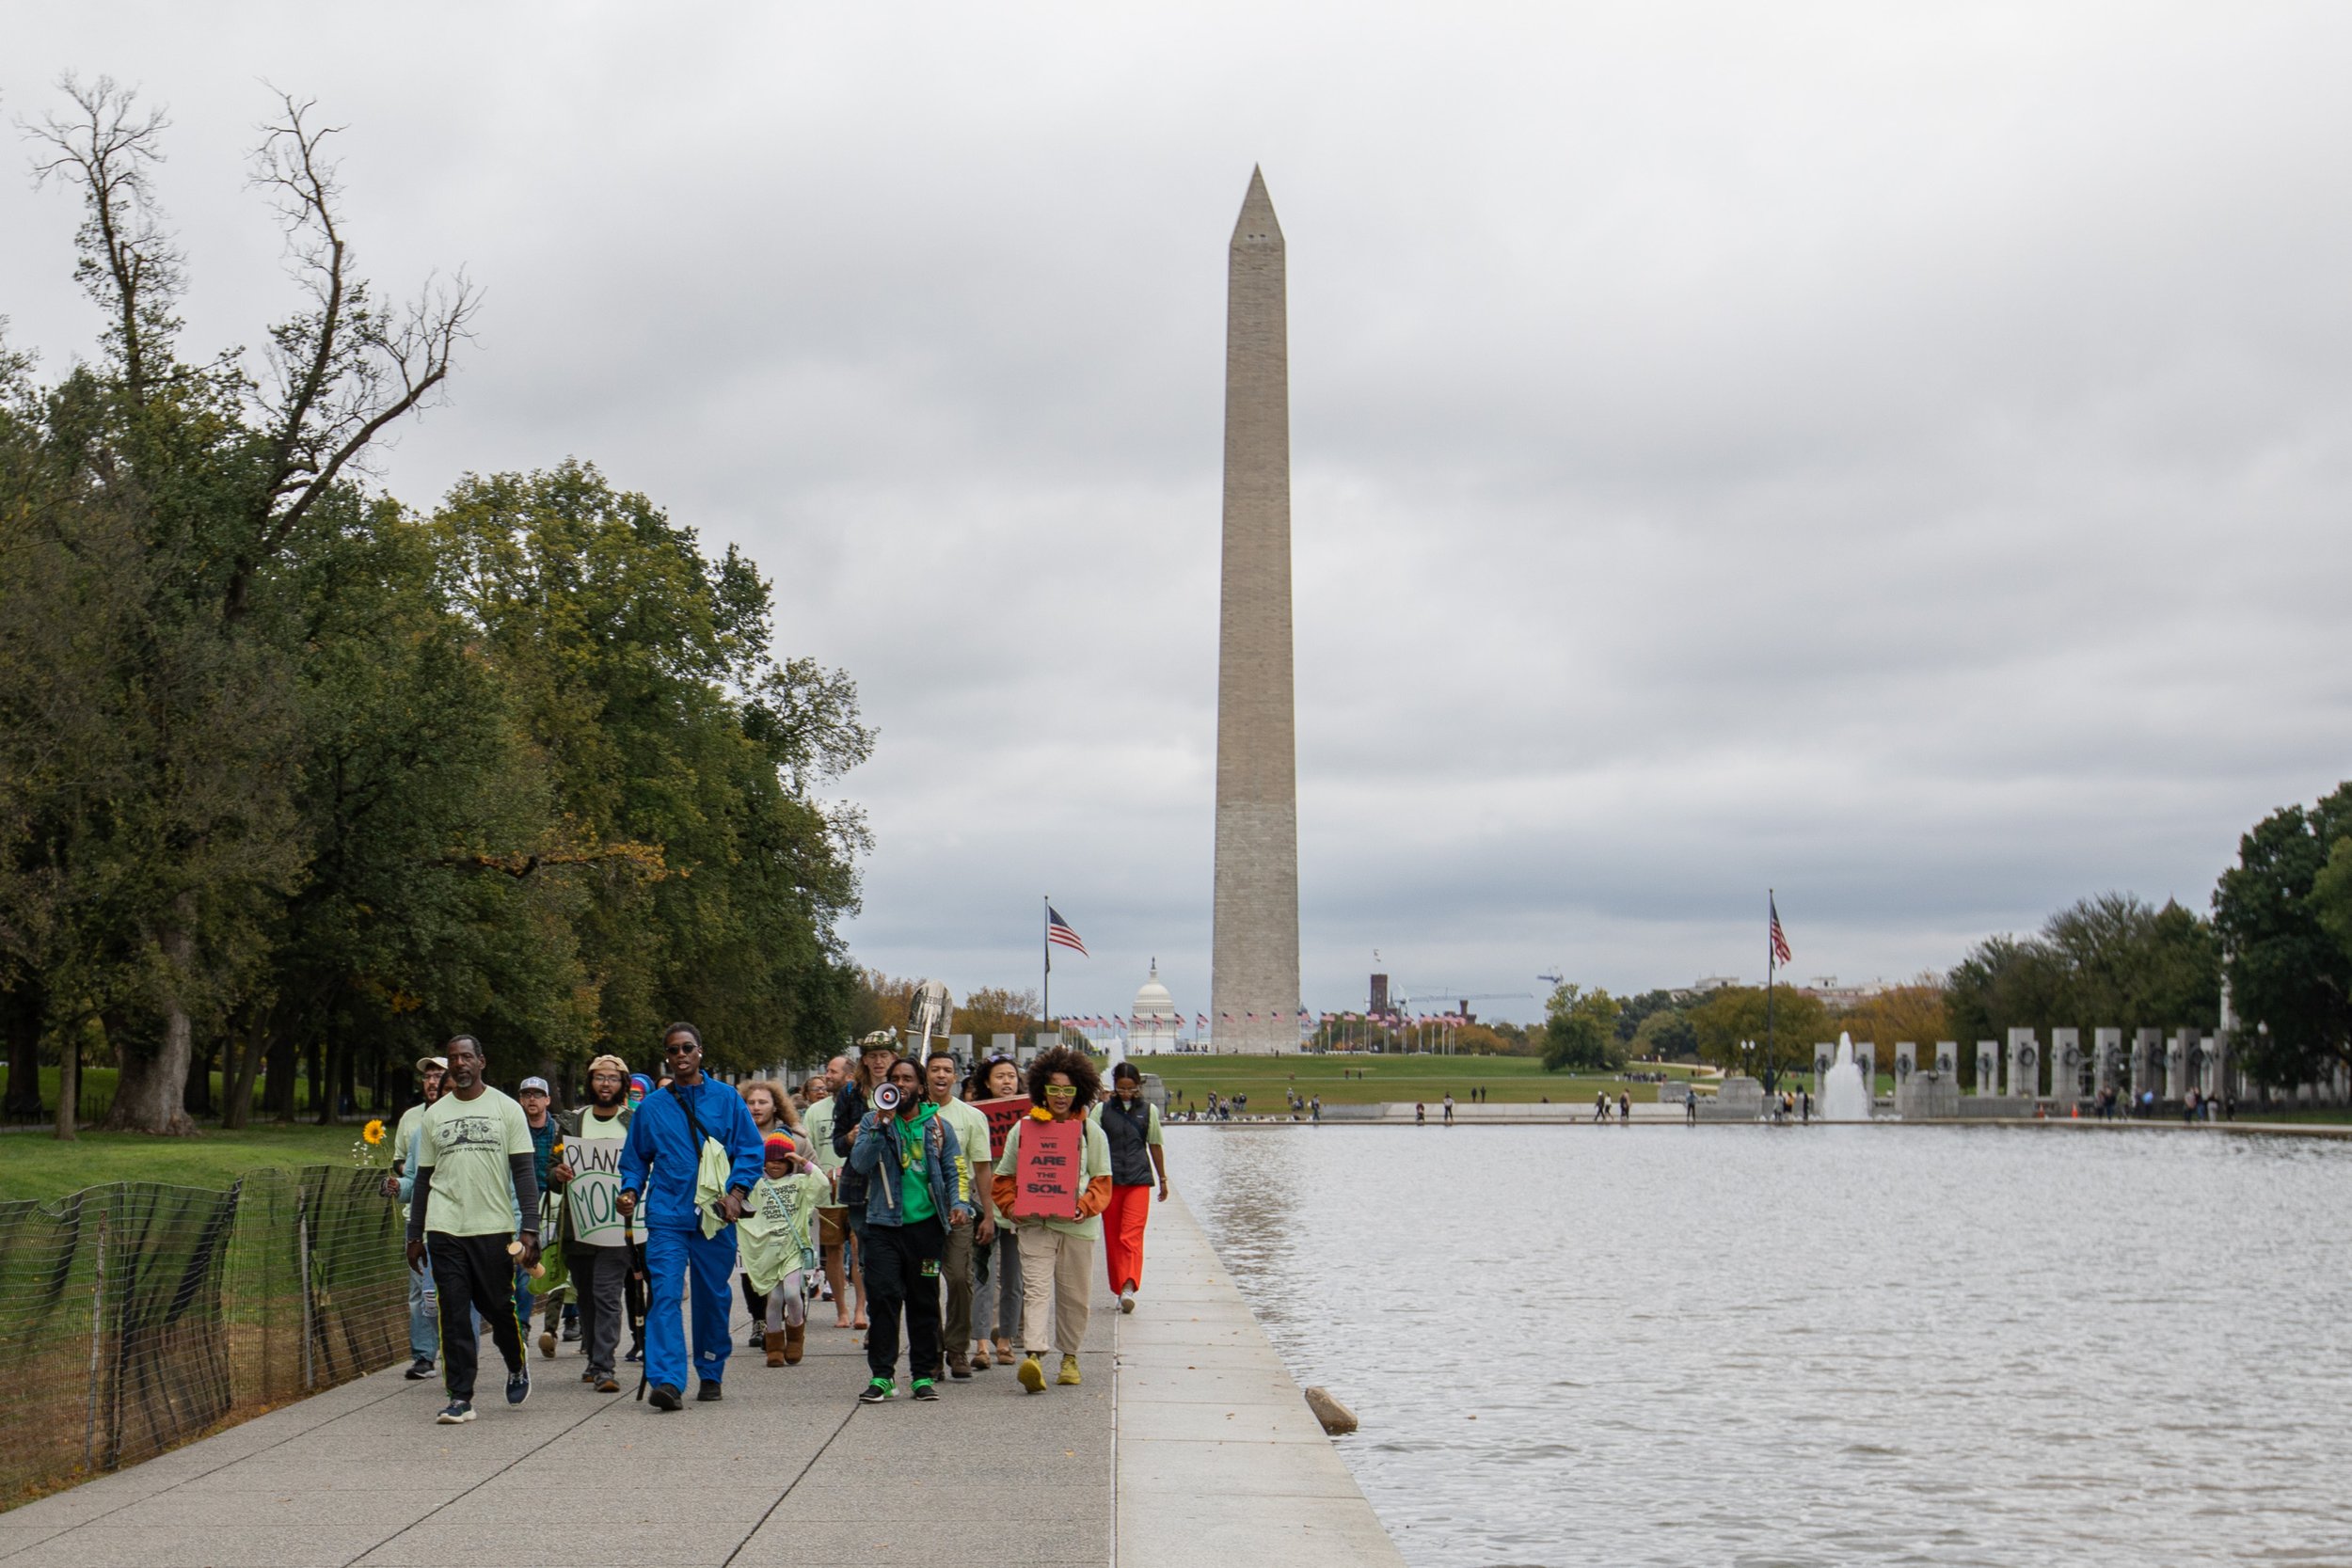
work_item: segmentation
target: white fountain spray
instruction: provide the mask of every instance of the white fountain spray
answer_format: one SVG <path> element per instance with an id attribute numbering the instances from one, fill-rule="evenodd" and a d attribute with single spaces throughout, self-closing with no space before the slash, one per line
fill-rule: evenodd
<path id="1" fill-rule="evenodd" d="M 1872 1087 L 1865 1084 L 1860 1065 L 1854 1060 L 1851 1034 L 1841 1031 L 1836 1061 L 1825 1075 L 1818 1117 L 1831 1122 L 1868 1121 L 1871 1117 Z"/>

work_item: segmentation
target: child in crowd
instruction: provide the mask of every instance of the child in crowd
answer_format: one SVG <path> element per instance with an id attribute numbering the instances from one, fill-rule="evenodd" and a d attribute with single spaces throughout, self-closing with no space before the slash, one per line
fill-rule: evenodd
<path id="1" fill-rule="evenodd" d="M 829 1184 L 785 1132 L 778 1132 L 766 1138 L 764 1175 L 753 1187 L 738 1229 L 743 1269 L 752 1288 L 765 1302 L 764 1349 L 768 1367 L 799 1364 L 804 1349 L 806 1286 L 818 1264 L 813 1234 L 816 1208 L 829 1197 Z"/>

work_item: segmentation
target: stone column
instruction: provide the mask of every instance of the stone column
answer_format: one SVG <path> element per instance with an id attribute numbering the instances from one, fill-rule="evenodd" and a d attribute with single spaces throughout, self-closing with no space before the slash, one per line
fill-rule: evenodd
<path id="1" fill-rule="evenodd" d="M 2163 1053 L 2160 1029 L 2153 1026 L 2141 1026 L 2136 1030 L 2131 1063 L 2130 1094 L 2136 1105 L 2142 1094 L 2157 1086 L 2157 1077 Z"/>
<path id="2" fill-rule="evenodd" d="M 1935 1056 L 1935 1069 L 1957 1085 L 1958 1080 L 1958 1047 L 1955 1041 L 1946 1040 L 1937 1042 Z"/>
<path id="3" fill-rule="evenodd" d="M 1986 1097 L 1996 1097 L 2000 1091 L 2000 1045 L 1994 1040 L 1979 1040 L 1977 1044 L 1977 1095 Z"/>
<path id="4" fill-rule="evenodd" d="M 1818 1104 L 1823 1093 L 1827 1072 L 1836 1061 L 1836 1047 L 1830 1043 L 1817 1042 L 1814 1048 L 1814 1060 L 1812 1088 L 1813 1099 Z"/>
<path id="5" fill-rule="evenodd" d="M 1876 1051 L 1875 1044 L 1867 1042 L 1856 1042 L 1853 1047 L 1854 1060 L 1860 1069 L 1866 1094 L 1869 1096 L 1871 1103 L 1875 1105 Z"/>
<path id="6" fill-rule="evenodd" d="M 2008 1049 L 2010 1097 L 2034 1099 L 2040 1097 L 2041 1054 L 2033 1030 L 2029 1027 L 2013 1027 L 2009 1031 Z"/>
<path id="7" fill-rule="evenodd" d="M 1917 1068 L 1917 1045 L 1914 1042 L 1898 1042 L 1895 1047 L 1894 1072 L 1897 1096 L 1900 1097 L 1903 1085 Z"/>
<path id="8" fill-rule="evenodd" d="M 2083 1059 L 2078 1028 L 2053 1028 L 2049 1053 L 2052 1098 L 2065 1101 L 2074 1101 L 2082 1098 L 2081 1074 Z"/>
<path id="9" fill-rule="evenodd" d="M 2119 1068 L 2122 1046 L 2122 1030 L 2115 1027 L 2099 1027 L 2094 1030 L 2096 1078 L 2094 1088 L 2100 1091 L 2120 1087 Z"/>
<path id="10" fill-rule="evenodd" d="M 2187 1091 L 2190 1044 L 2194 1037 L 2186 1028 L 2177 1029 L 2173 1037 L 2166 1042 L 2164 1059 L 2164 1085 L 2162 1099 L 2175 1102 L 2185 1100 Z"/>

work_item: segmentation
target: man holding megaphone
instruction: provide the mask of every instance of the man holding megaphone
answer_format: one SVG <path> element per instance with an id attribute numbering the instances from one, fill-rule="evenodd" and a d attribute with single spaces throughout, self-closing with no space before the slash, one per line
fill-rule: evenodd
<path id="1" fill-rule="evenodd" d="M 679 1022 L 664 1032 L 663 1051 L 669 1076 L 666 1085 L 644 1097 L 631 1119 L 620 1161 L 619 1209 L 625 1219 L 638 1216 L 642 1199 L 649 1299 L 644 1365 L 650 1402 L 659 1412 L 681 1409 L 687 1367 L 686 1338 L 680 1309 L 681 1275 L 689 1275 L 698 1400 L 718 1401 L 732 1342 L 729 1328 L 737 1245 L 733 1227 L 764 1167 L 764 1142 L 742 1098 L 730 1087 L 710 1083 L 702 1072 L 703 1042 L 694 1025 Z"/>

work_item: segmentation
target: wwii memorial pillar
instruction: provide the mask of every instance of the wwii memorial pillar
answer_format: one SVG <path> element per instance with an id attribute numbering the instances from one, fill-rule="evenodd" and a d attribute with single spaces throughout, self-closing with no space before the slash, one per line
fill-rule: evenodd
<path id="1" fill-rule="evenodd" d="M 1254 170 L 1230 245 L 1212 961 L 1212 1041 L 1216 1049 L 1260 1053 L 1296 1048 L 1300 1006 L 1284 242 L 1261 174 Z"/>

